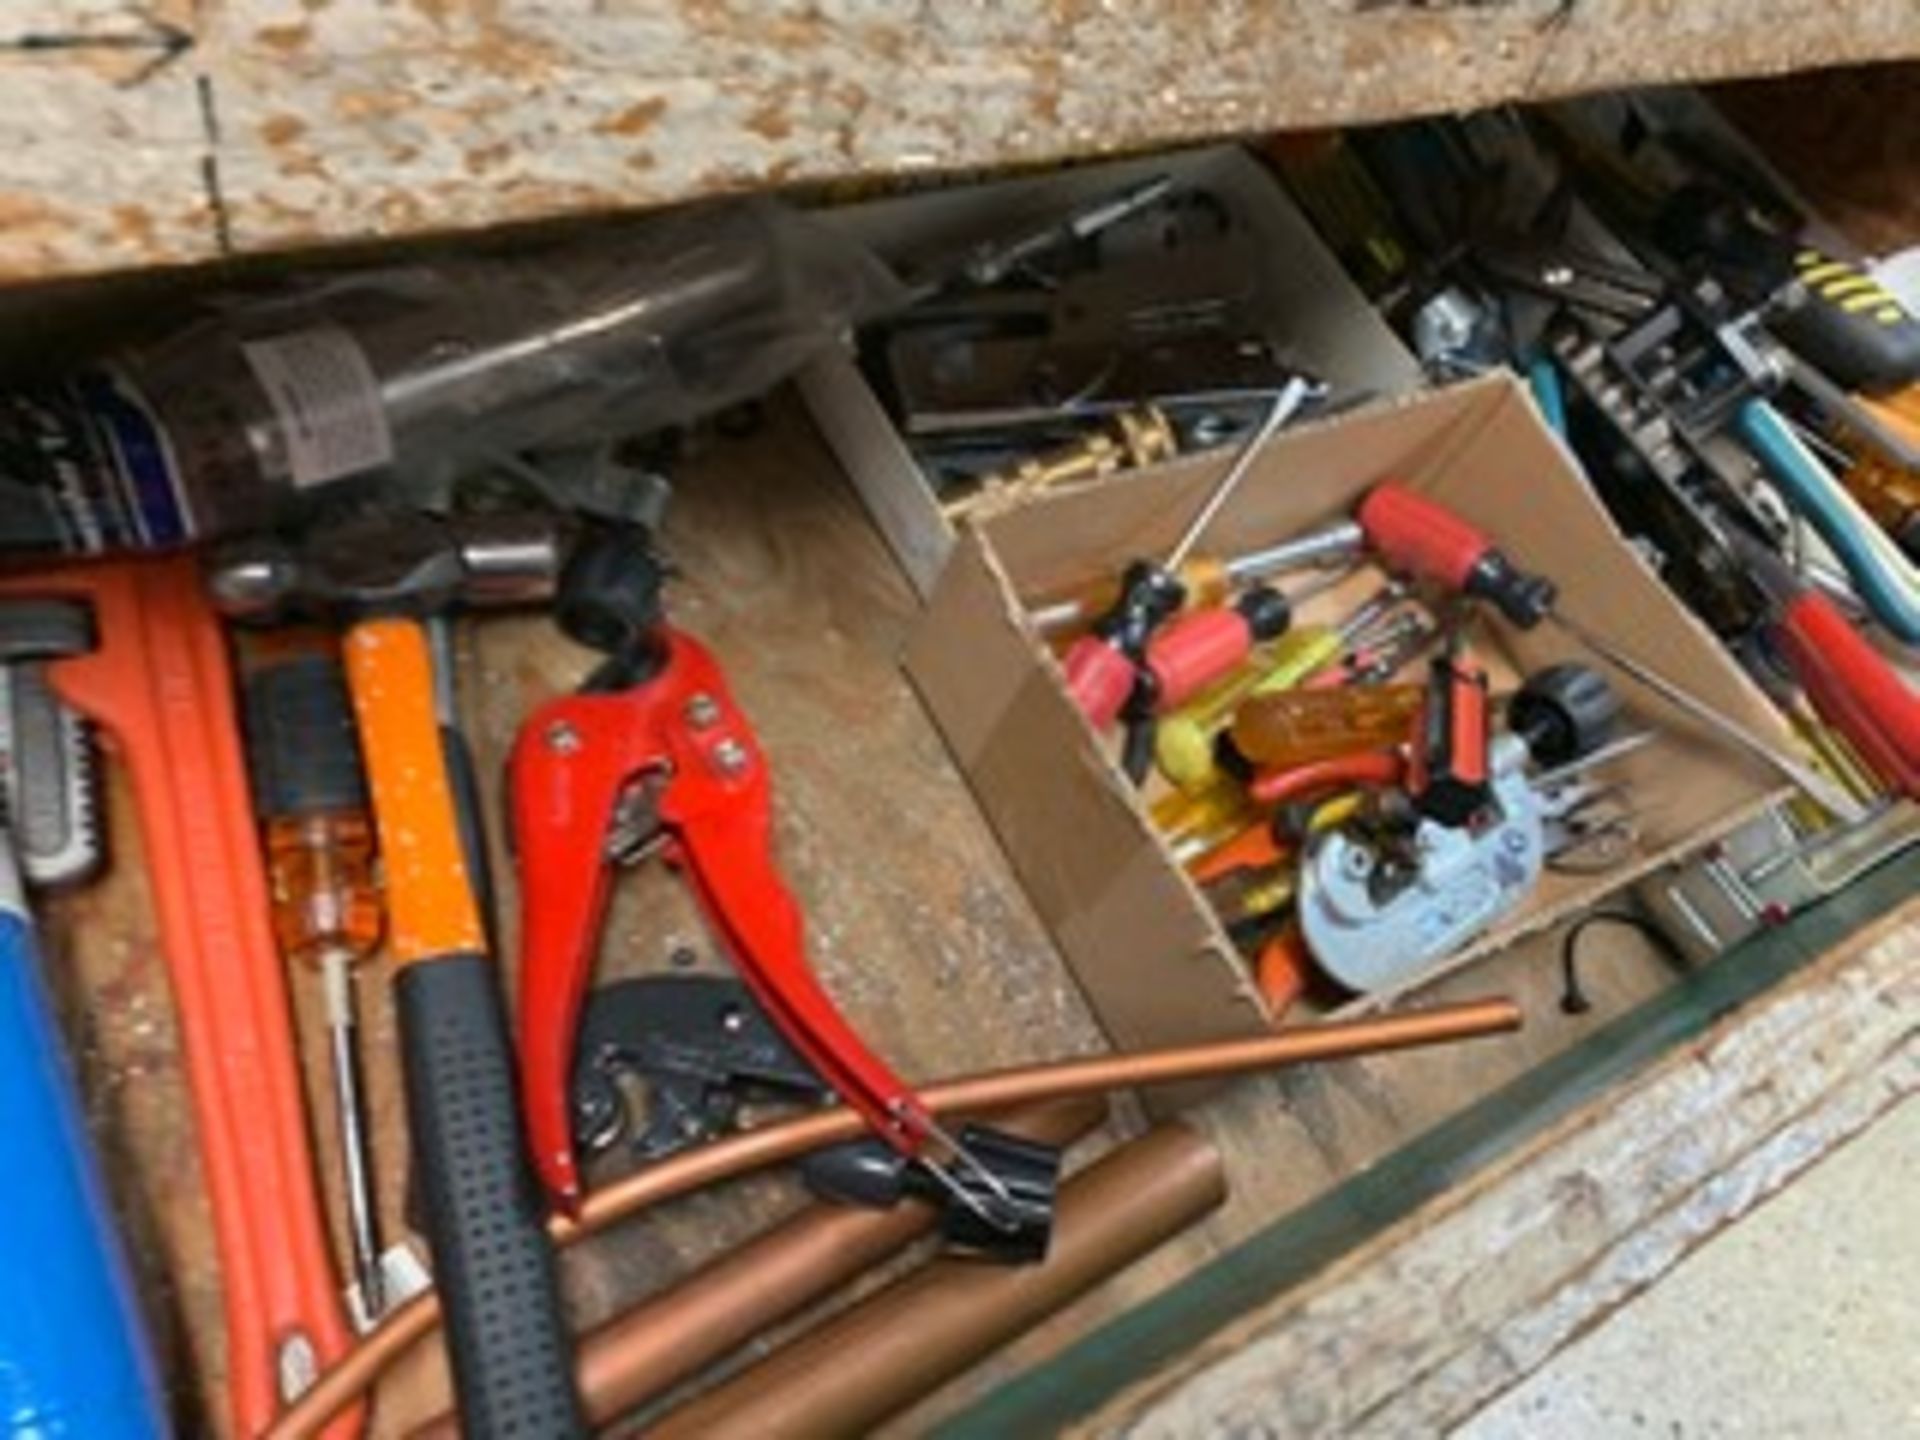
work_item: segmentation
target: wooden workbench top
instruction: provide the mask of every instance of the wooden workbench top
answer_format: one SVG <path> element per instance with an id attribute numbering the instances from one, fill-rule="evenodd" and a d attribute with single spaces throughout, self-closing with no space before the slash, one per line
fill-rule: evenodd
<path id="1" fill-rule="evenodd" d="M 1817 5 L 1754 5 L 1744 0 L 1350 0 L 1234 0 L 1230 3 L 921 4 L 895 0 L 748 4 L 698 0 L 11 0 L 0 22 L 0 280 L 42 279 L 485 227 L 672 202 L 728 190 L 1026 164 L 1236 134 L 1367 121 L 1635 84 L 1755 75 L 1920 54 L 1920 32 L 1909 0 L 1839 0 Z"/>

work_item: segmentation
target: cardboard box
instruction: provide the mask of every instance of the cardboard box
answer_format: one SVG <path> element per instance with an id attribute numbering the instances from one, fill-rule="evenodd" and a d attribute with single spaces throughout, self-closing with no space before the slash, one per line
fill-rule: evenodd
<path id="1" fill-rule="evenodd" d="M 1062 670 L 1028 623 L 1021 597 L 1042 597 L 1116 572 L 1128 557 L 1164 553 L 1230 460 L 1195 456 L 1154 477 L 1120 477 L 1096 490 L 1041 501 L 975 526 L 963 537 L 907 649 L 906 667 L 1038 909 L 1116 1046 L 1131 1048 L 1255 1033 L 1270 1023 L 1243 961 L 1146 819 L 1142 795 L 1128 784 L 1065 690 Z M 1371 486 L 1390 477 L 1431 494 L 1489 533 L 1521 566 L 1549 573 L 1561 586 L 1561 609 L 1760 735 L 1789 740 L 1782 721 L 1745 675 L 1627 546 L 1517 382 L 1498 376 L 1285 433 L 1269 445 L 1205 538 L 1203 551 L 1232 554 L 1344 516 Z M 1649 691 L 1601 665 L 1620 689 L 1630 727 L 1653 729 L 1657 738 L 1608 770 L 1630 784 L 1640 836 L 1626 863 L 1599 876 L 1548 874 L 1524 905 L 1475 943 L 1419 978 L 1429 980 L 1543 926 L 1747 819 L 1780 790 L 1775 778 Z M 1510 676 L 1565 660 L 1601 663 L 1552 623 L 1521 633 L 1483 607 L 1476 643 Z"/>
<path id="2" fill-rule="evenodd" d="M 1162 173 L 1221 196 L 1255 237 L 1263 262 L 1254 284 L 1274 338 L 1283 341 L 1290 358 L 1328 381 L 1337 395 L 1397 395 L 1421 385 L 1419 365 L 1372 308 L 1278 182 L 1239 146 L 1217 146 L 988 184 L 953 188 L 826 211 L 821 218 L 845 227 L 882 256 L 894 260 L 1008 232 Z M 930 594 L 957 537 L 913 453 L 849 354 L 828 353 L 807 366 L 797 382 L 823 435 L 842 463 L 901 566 L 922 596 Z"/>

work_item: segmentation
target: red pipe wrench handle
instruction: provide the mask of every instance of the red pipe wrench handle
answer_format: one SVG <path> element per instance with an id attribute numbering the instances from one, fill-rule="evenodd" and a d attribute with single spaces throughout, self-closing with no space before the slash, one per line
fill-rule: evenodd
<path id="1" fill-rule="evenodd" d="M 97 638 L 94 652 L 51 664 L 52 683 L 66 701 L 96 722 L 130 772 L 149 879 L 185 1057 L 198 1145 L 215 1230 L 225 1317 L 229 1416 L 234 1432 L 248 1437 L 265 1431 L 290 1395 L 282 1387 L 299 1369 L 319 1370 L 343 1356 L 349 1341 L 317 1199 L 283 966 L 271 934 L 268 892 L 252 813 L 225 640 L 191 560 L 167 559 L 84 565 L 0 582 L 0 591 L 69 597 L 92 605 Z M 361 1413 L 354 1410 L 328 1428 L 335 1437 L 359 1433 Z"/>

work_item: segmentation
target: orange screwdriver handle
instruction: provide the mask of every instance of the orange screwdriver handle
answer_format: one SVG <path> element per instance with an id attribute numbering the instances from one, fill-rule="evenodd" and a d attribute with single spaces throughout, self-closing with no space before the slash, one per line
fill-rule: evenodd
<path id="1" fill-rule="evenodd" d="M 1268 1022 L 1276 1024 L 1305 992 L 1312 969 L 1310 953 L 1297 926 L 1289 924 L 1260 947 L 1254 962 L 1255 984 L 1268 1008 Z"/>
<path id="2" fill-rule="evenodd" d="M 1252 697 L 1242 704 L 1229 729 L 1234 747 L 1247 762 L 1264 770 L 1285 770 L 1366 750 L 1396 746 L 1407 740 L 1423 704 L 1425 691 L 1417 685 L 1397 685 L 1278 691 Z"/>
<path id="3" fill-rule="evenodd" d="M 276 949 L 235 710 L 233 680 L 220 623 L 205 601 L 196 565 L 183 558 L 85 565 L 0 582 L 6 592 L 65 596 L 92 605 L 97 649 L 52 663 L 52 680 L 64 700 L 96 723 L 129 771 L 137 805 L 142 846 L 174 1000 L 218 1253 L 225 1319 L 229 1417 L 236 1434 L 264 1432 L 287 1399 L 281 1378 L 323 1369 L 345 1354 L 349 1339 L 318 1205 L 283 965 Z M 326 1433 L 338 1437 L 359 1433 L 358 1411 L 335 1422 Z"/>

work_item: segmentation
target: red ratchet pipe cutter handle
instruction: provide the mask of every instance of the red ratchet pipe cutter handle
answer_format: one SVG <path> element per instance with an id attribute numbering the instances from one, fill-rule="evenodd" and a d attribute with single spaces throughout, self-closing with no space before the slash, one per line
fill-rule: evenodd
<path id="1" fill-rule="evenodd" d="M 572 1212 L 581 1194 L 567 1105 L 574 1037 L 608 899 L 613 837 L 640 812 L 630 801 L 642 795 L 651 808 L 645 834 L 659 839 L 667 862 L 685 870 L 711 923 L 724 938 L 741 976 L 787 1037 L 851 1107 L 899 1152 L 915 1157 L 933 1133 L 933 1120 L 921 1101 L 860 1039 L 816 979 L 806 957 L 801 912 L 773 864 L 770 790 L 765 759 L 713 656 L 684 633 L 665 628 L 666 658 L 661 670 L 627 689 L 562 697 L 537 710 L 520 731 L 510 763 L 511 806 L 521 875 L 523 924 L 520 987 L 522 1093 L 536 1166 L 555 1203 Z"/>

